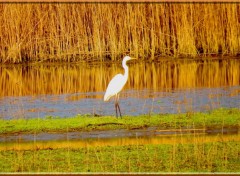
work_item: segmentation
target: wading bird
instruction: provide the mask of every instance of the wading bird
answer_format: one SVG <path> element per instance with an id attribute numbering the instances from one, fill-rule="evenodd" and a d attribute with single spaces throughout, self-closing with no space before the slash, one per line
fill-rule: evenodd
<path id="1" fill-rule="evenodd" d="M 124 76 L 123 74 L 119 74 L 115 75 L 111 81 L 109 83 L 106 92 L 104 96 L 104 101 L 108 101 L 111 97 L 115 96 L 115 103 L 116 117 L 118 117 L 118 111 L 119 109 L 120 117 L 122 117 L 119 105 L 119 94 L 121 90 L 122 90 L 128 79 L 128 66 L 126 64 L 127 61 L 134 59 L 136 59 L 137 58 L 128 57 L 130 56 L 126 56 L 123 58 L 122 65 L 125 71 Z"/>

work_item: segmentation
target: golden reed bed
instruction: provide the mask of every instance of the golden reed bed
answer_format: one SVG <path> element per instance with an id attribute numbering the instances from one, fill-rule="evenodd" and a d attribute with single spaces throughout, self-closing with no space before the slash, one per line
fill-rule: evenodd
<path id="1" fill-rule="evenodd" d="M 29 61 L 103 61 L 105 57 L 114 60 L 123 55 L 127 54 L 141 58 L 152 59 L 169 56 L 179 57 L 182 56 L 187 57 L 206 56 L 218 54 L 222 55 L 235 56 L 239 54 L 240 50 L 240 4 L 230 3 L 0 3 L 0 62 L 9 63 L 19 63 Z"/>

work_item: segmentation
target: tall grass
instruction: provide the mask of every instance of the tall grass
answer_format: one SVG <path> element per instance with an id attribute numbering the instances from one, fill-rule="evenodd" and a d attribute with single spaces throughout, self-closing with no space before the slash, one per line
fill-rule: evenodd
<path id="1" fill-rule="evenodd" d="M 226 3 L 147 3 L 29 3 L 25 4 L 15 3 L 1 3 L 0 8 L 0 61 L 7 63 L 18 63 L 28 61 L 56 61 L 97 60 L 101 61 L 108 56 L 113 60 L 125 54 L 133 55 L 136 57 L 154 59 L 160 56 L 189 56 L 193 57 L 201 55 L 205 56 L 211 54 L 234 55 L 238 55 L 240 51 L 240 15 L 240 4 Z"/>
<path id="2" fill-rule="evenodd" d="M 52 149 L 52 148 L 45 149 L 0 151 L 0 172 L 39 172 L 81 172 L 85 173 L 102 172 L 112 172 L 116 173 L 123 172 L 148 172 L 152 173 L 157 172 L 161 173 L 164 172 L 201 172 L 210 173 L 219 172 L 235 172 L 239 173 L 240 166 L 239 163 L 239 158 L 240 146 L 239 142 L 230 141 L 228 142 L 224 141 L 218 142 L 212 141 L 214 142 L 183 144 L 154 144 L 140 145 L 136 144 L 132 145 L 114 146 L 102 146 L 71 148 Z"/>

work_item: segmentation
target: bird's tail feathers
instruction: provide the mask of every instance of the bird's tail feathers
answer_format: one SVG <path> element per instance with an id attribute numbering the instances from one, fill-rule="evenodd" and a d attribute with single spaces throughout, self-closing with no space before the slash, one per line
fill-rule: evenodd
<path id="1" fill-rule="evenodd" d="M 109 100 L 111 96 L 110 96 L 106 94 L 104 96 L 104 101 L 109 101 Z"/>

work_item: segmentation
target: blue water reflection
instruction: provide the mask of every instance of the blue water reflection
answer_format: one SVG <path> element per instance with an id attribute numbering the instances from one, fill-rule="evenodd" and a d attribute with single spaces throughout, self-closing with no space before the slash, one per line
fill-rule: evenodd
<path id="1" fill-rule="evenodd" d="M 194 112 L 201 111 L 206 111 L 219 108 L 240 108 L 240 86 L 230 86 L 232 87 L 209 88 L 174 89 L 164 89 L 156 91 L 146 89 L 140 90 L 124 90 L 120 96 L 120 106 L 123 115 L 156 114 Z M 115 115 L 114 104 L 114 99 L 108 102 L 104 102 L 103 99 L 99 98 L 104 96 L 104 92 L 90 92 L 86 93 L 80 93 L 56 95 L 21 96 L 11 97 L 2 97 L 0 100 L 0 118 L 5 119 L 30 118 L 42 118 L 47 116 L 70 117 L 78 114 L 101 115 Z"/>

